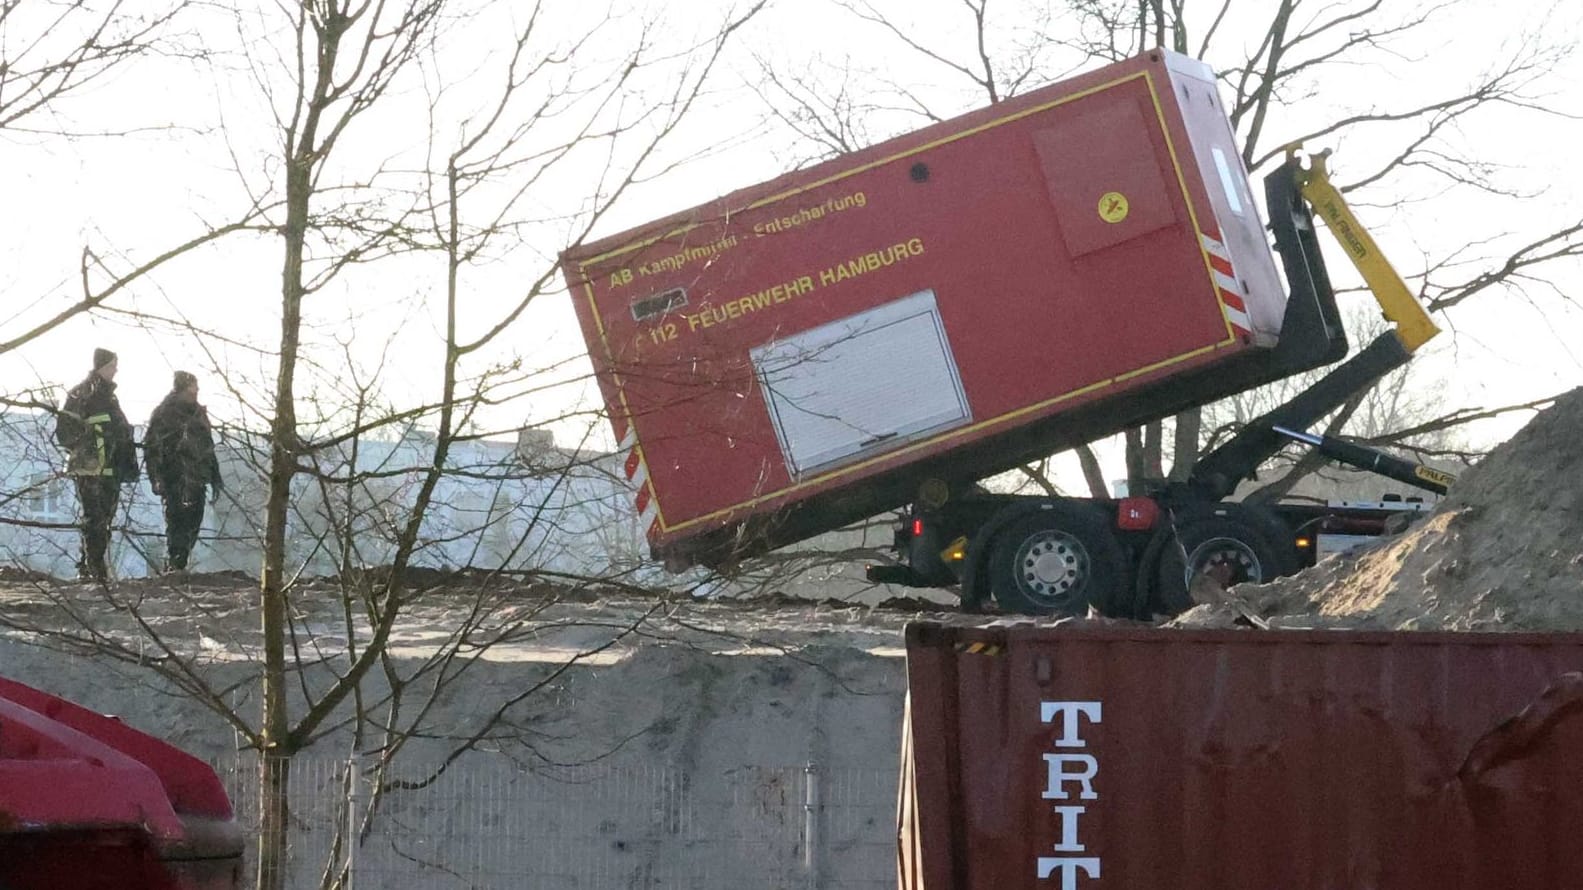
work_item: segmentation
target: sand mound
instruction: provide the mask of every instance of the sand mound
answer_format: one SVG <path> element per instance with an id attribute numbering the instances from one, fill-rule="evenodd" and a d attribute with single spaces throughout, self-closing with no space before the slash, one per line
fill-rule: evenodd
<path id="1" fill-rule="evenodd" d="M 1583 630 L 1583 391 L 1582 387 L 1561 398 L 1459 480 L 1452 493 L 1429 516 L 1402 534 L 1343 557 L 1329 559 L 1305 572 L 1259 588 L 1235 588 L 1247 607 L 1274 626 L 1337 626 L 1424 630 Z M 1173 621 L 1176 626 L 1217 626 L 1235 617 L 1227 607 L 1205 605 Z"/>

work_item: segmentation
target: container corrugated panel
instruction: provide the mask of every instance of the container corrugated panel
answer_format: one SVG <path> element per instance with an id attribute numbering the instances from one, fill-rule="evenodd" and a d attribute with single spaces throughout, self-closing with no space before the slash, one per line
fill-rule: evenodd
<path id="1" fill-rule="evenodd" d="M 1204 631 L 1070 627 L 965 629 L 918 623 L 907 630 L 909 701 L 904 746 L 898 865 L 903 890 L 1170 888 L 1180 890 L 1556 890 L 1583 884 L 1583 635 Z"/>

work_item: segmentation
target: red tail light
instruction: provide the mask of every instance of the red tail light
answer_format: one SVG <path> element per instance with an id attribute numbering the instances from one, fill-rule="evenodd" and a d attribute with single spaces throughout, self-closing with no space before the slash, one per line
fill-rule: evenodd
<path id="1" fill-rule="evenodd" d="M 1122 499 L 1118 505 L 1116 525 L 1119 529 L 1143 531 L 1152 529 L 1158 520 L 1160 511 L 1158 504 L 1148 497 L 1131 497 Z"/>
<path id="2" fill-rule="evenodd" d="M 922 518 L 914 518 L 912 525 L 912 537 L 922 537 L 924 525 Z"/>

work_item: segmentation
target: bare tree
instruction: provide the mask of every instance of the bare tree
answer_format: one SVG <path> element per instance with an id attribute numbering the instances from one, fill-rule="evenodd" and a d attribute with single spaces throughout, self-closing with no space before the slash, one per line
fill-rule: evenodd
<path id="1" fill-rule="evenodd" d="M 116 129 L 77 119 L 87 95 L 149 56 L 200 61 L 205 51 L 184 27 L 199 5 L 193 0 L 164 0 L 135 4 L 120 0 L 66 3 L 5 1 L 0 3 L 0 140 L 35 145 L 63 139 L 115 139 L 137 131 L 174 130 L 173 118 L 157 116 Z M 45 293 L 0 324 L 0 355 L 8 354 L 79 317 L 100 308 L 161 267 L 208 244 L 250 227 L 257 219 L 257 206 L 153 255 L 134 259 L 119 256 L 113 246 L 83 245 L 76 274 L 78 293 Z M 53 398 L 13 397 L 6 403 L 12 407 L 52 408 Z"/>
<path id="2" fill-rule="evenodd" d="M 63 146 L 85 144 L 109 149 L 139 141 L 170 144 L 195 130 L 184 109 L 162 102 L 116 105 L 113 100 L 120 76 L 142 76 L 153 70 L 189 72 L 201 70 L 209 52 L 191 29 L 203 10 L 194 0 L 129 3 L 122 0 L 65 3 L 0 1 L 0 141 L 9 144 L 8 159 L 56 153 Z M 17 267 L 18 282 L 7 282 L 8 308 L 0 324 L 0 354 L 16 369 L 24 369 L 35 351 L 70 322 L 89 316 L 128 311 L 138 291 L 157 286 L 157 274 L 225 239 L 259 227 L 263 206 L 250 202 L 214 215 L 161 245 L 124 248 L 111 237 L 84 237 L 74 268 L 40 271 L 34 261 Z M 0 500 L 23 509 L 0 512 L 0 525 L 53 550 L 63 548 L 52 536 L 75 527 L 75 499 L 67 496 L 60 455 L 49 445 L 60 381 L 33 383 L 13 374 L 0 394 L 0 416 L 8 429 L 26 429 L 27 447 L 14 453 L 28 477 L 0 482 Z M 127 544 L 143 550 L 157 542 L 121 520 L 116 531 Z M 18 201 L 11 219 L 19 226 L 50 212 Z M 0 172 L 0 187 L 13 194 L 14 179 L 31 167 L 24 160 Z M 24 270 L 55 284 L 40 286 L 23 278 Z M 124 517 L 135 506 L 130 498 L 122 504 Z M 132 108 L 106 117 L 107 108 Z"/>
<path id="3" fill-rule="evenodd" d="M 283 887 L 289 821 L 286 790 L 292 761 L 350 701 L 384 734 L 380 748 L 394 755 L 427 708 L 402 723 L 400 693 L 430 671 L 455 672 L 452 662 L 478 656 L 498 608 L 482 593 L 477 622 L 460 629 L 438 663 L 405 677 L 393 665 L 387 646 L 400 615 L 423 591 L 409 587 L 408 570 L 430 539 L 429 525 L 443 481 L 459 471 L 451 456 L 456 443 L 482 435 L 474 414 L 482 406 L 508 402 L 533 384 L 519 360 L 488 359 L 499 339 L 557 279 L 553 265 L 545 262 L 520 294 L 492 318 L 468 309 L 463 273 L 530 229 L 525 210 L 562 169 L 577 171 L 586 156 L 616 155 L 589 186 L 593 201 L 576 218 L 578 239 L 641 177 L 655 174 L 656 150 L 688 112 L 732 34 L 759 8 L 755 5 L 728 19 L 700 45 L 681 49 L 659 45 L 641 25 L 625 51 L 599 68 L 582 60 L 609 29 L 598 26 L 572 39 L 550 32 L 544 7 L 529 8 L 506 52 L 493 102 L 447 126 L 443 103 L 467 98 L 436 63 L 446 42 L 449 8 L 436 0 L 373 4 L 336 1 L 304 5 L 293 17 L 287 94 L 275 95 L 283 149 L 281 333 L 271 401 L 261 589 L 264 716 L 257 735 L 264 761 L 258 886 Z M 308 302 L 357 265 L 433 251 L 443 262 L 443 334 L 433 356 L 440 385 L 433 401 L 409 409 L 368 411 L 366 390 L 339 431 L 318 421 L 311 436 L 300 419 L 297 386 Z M 344 588 L 348 620 L 367 635 L 329 685 L 306 696 L 294 716 L 291 701 L 305 693 L 291 678 L 302 655 L 296 648 L 287 532 L 303 476 L 317 481 L 322 507 L 335 517 L 342 567 L 353 564 L 359 520 L 377 513 L 390 546 L 388 568 Z M 394 91 L 422 82 L 430 95 L 429 136 L 433 161 L 411 185 L 325 187 L 347 153 L 341 146 Z M 360 465 L 361 439 L 402 425 L 421 428 L 427 458 L 422 464 Z M 364 683 L 376 677 L 389 692 L 385 712 L 375 720 L 365 708 Z M 523 619 L 514 618 L 492 629 L 493 640 L 508 637 Z"/>
<path id="4" fill-rule="evenodd" d="M 262 546 L 258 639 L 220 641 L 255 660 L 262 714 L 248 714 L 206 668 L 206 655 L 149 617 L 139 588 L 61 593 L 71 627 L 47 631 L 56 642 L 142 663 L 218 714 L 261 756 L 257 886 L 286 887 L 292 823 L 287 797 L 293 758 L 324 738 L 346 738 L 382 793 L 399 787 L 390 766 L 413 739 L 446 741 L 446 764 L 485 741 L 524 737 L 521 704 L 543 685 L 483 713 L 469 726 L 435 729 L 432 704 L 473 662 L 543 623 L 543 604 L 522 606 L 522 585 L 553 578 L 557 589 L 623 584 L 634 560 L 592 567 L 562 558 L 577 536 L 634 548 L 611 528 L 568 527 L 568 515 L 599 516 L 613 487 L 604 459 L 496 445 L 499 435 L 521 431 L 500 416 L 544 397 L 554 363 L 519 353 L 521 321 L 535 301 L 561 294 L 555 251 L 586 236 L 635 187 L 666 172 L 675 161 L 665 149 L 706 89 L 733 38 L 765 4 L 753 1 L 698 27 L 550 2 L 514 8 L 438 0 L 313 0 L 279 7 L 230 9 L 235 67 L 263 101 L 266 119 L 248 118 L 245 102 L 228 103 L 223 138 L 249 209 L 240 219 L 145 265 L 114 269 L 85 253 L 81 299 L 0 345 L 17 350 L 82 312 L 112 310 L 107 301 L 176 256 L 229 235 L 252 231 L 280 249 L 279 338 L 254 354 L 274 364 L 255 378 L 216 359 L 214 369 L 243 413 L 232 433 L 238 474 L 237 509 Z M 432 565 L 465 568 L 480 561 L 467 618 L 417 664 L 390 651 L 400 617 L 433 594 Z M 330 613 L 300 598 L 311 565 L 335 568 Z M 343 835 L 321 875 L 322 886 L 344 886 L 353 838 Z M 382 345 L 370 319 L 381 313 L 413 320 Z M 178 303 L 168 315 L 141 320 L 198 335 Z M 506 258 L 525 267 L 506 292 L 491 273 Z M 346 296 L 369 283 L 393 296 L 359 302 Z M 210 19 L 201 37 L 217 53 L 230 52 Z M 260 340 L 250 332 L 216 332 L 252 349 Z M 130 618 L 125 627 L 106 627 L 105 610 Z M 439 321 L 432 339 L 416 333 L 428 317 Z M 32 498 L 38 480 L 22 480 L 17 487 Z M 193 594 L 194 615 L 215 608 Z M 612 642 L 634 630 L 610 627 Z M 90 271 L 109 283 L 89 288 Z"/>
<path id="5" fill-rule="evenodd" d="M 865 70 L 848 65 L 827 71 L 766 63 L 762 96 L 772 116 L 801 136 L 817 157 L 851 149 L 862 135 L 886 136 L 912 121 L 943 120 L 962 95 L 978 95 L 975 104 L 993 103 L 1068 69 L 1130 57 L 1156 45 L 1201 57 L 1218 69 L 1250 174 L 1279 159 L 1286 145 L 1302 142 L 1329 143 L 1357 134 L 1371 145 L 1340 188 L 1367 211 L 1372 196 L 1394 194 L 1393 205 L 1409 195 L 1425 207 L 1462 191 L 1517 202 L 1527 197 L 1502 181 L 1503 167 L 1476 154 L 1465 133 L 1500 110 L 1542 118 L 1568 113 L 1547 91 L 1556 63 L 1575 48 L 1577 34 L 1540 28 L 1479 58 L 1469 58 L 1460 81 L 1439 81 L 1427 94 L 1396 100 L 1375 90 L 1358 96 L 1331 89 L 1329 78 L 1363 67 L 1388 80 L 1418 63 L 1411 42 L 1435 28 L 1453 27 L 1463 12 L 1456 3 L 1414 4 L 1373 0 L 1324 4 L 1287 0 L 1256 9 L 1194 0 L 1074 0 L 1032 16 L 1025 10 L 975 2 L 941 3 L 939 16 L 955 16 L 954 27 L 938 27 L 915 8 L 875 0 L 832 0 L 832 4 L 889 49 L 871 49 Z M 1551 231 L 1476 234 L 1480 240 L 1454 244 L 1405 272 L 1431 310 L 1443 312 L 1474 296 L 1502 292 L 1505 299 L 1554 299 L 1553 277 L 1583 251 L 1583 221 L 1573 220 Z M 1204 444 L 1223 436 L 1195 409 L 1125 435 L 1128 481 L 1186 477 Z M 926 81 L 900 84 L 888 73 L 890 59 L 909 59 L 933 71 Z M 1096 496 L 1105 493 L 1094 450 L 1078 450 L 1087 481 Z M 1456 413 L 1455 417 L 1482 416 L 1479 410 Z"/>
<path id="6" fill-rule="evenodd" d="M 1546 101 L 1544 84 L 1560 59 L 1575 46 L 1577 35 L 1529 36 L 1472 67 L 1465 82 L 1446 84 L 1427 100 L 1394 104 L 1370 94 L 1367 104 L 1348 106 L 1335 118 L 1270 135 L 1285 117 L 1302 119 L 1300 104 L 1325 94 L 1325 76 L 1346 66 L 1369 65 L 1383 71 L 1417 61 L 1392 47 L 1428 28 L 1448 26 L 1457 14 L 1456 4 L 1409 5 L 1372 2 L 1330 4 L 1321 8 L 1295 0 L 1283 0 L 1268 11 L 1262 37 L 1238 60 L 1220 67 L 1222 82 L 1234 97 L 1228 115 L 1242 139 L 1244 162 L 1252 173 L 1280 158 L 1286 145 L 1339 139 L 1352 132 L 1367 133 L 1385 148 L 1371 153 L 1381 160 L 1340 187 L 1357 202 L 1378 189 L 1421 190 L 1426 179 L 1441 196 L 1460 190 L 1474 190 L 1522 200 L 1520 193 L 1499 185 L 1500 166 L 1468 152 L 1458 134 L 1462 128 L 1498 109 L 1519 109 L 1540 118 L 1565 111 Z M 1452 246 L 1446 256 L 1429 259 L 1415 276 L 1421 298 L 1432 311 L 1442 311 L 1483 290 L 1505 290 L 1507 298 L 1520 298 L 1526 288 L 1547 288 L 1553 270 L 1583 253 L 1582 220 L 1549 232 L 1527 235 L 1507 255 L 1489 252 L 1490 240 Z M 1231 4 L 1150 3 L 1088 2 L 1073 5 L 1082 17 L 1081 37 L 1068 43 L 1100 58 L 1121 58 L 1157 44 L 1215 59 L 1228 39 Z M 1224 431 L 1204 424 L 1202 413 L 1193 409 L 1174 418 L 1172 478 L 1185 478 L 1196 459 L 1200 441 L 1215 441 Z M 1128 438 L 1129 476 L 1160 479 L 1163 436 L 1151 426 L 1145 433 Z M 1289 468 L 1280 484 L 1265 488 L 1265 497 L 1287 490 L 1323 463 L 1312 456 Z M 1340 433 L 1356 411 L 1356 405 L 1329 420 L 1330 432 Z M 1398 410 L 1392 413 L 1394 422 L 1406 425 L 1429 418 Z M 1357 404 L 1400 399 L 1377 391 L 1358 396 Z M 1378 442 L 1392 441 L 1389 431 L 1375 429 L 1364 436 Z M 1483 409 L 1456 413 L 1456 417 L 1483 416 Z M 1523 410 L 1525 404 L 1491 410 Z"/>
<path id="7" fill-rule="evenodd" d="M 68 107 L 72 98 L 141 56 L 157 53 L 188 54 L 196 51 L 179 39 L 173 28 L 195 3 L 185 0 L 133 4 L 120 0 L 68 3 L 48 3 L 8 0 L 0 5 L 0 130 L 13 134 L 55 135 L 79 133 Z M 103 132 L 98 126 L 87 132 Z"/>

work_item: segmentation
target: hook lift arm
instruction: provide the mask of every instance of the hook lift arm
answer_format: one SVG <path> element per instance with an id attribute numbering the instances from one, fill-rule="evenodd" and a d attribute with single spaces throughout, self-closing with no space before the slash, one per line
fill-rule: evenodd
<path id="1" fill-rule="evenodd" d="M 1327 164 L 1329 150 L 1311 156 L 1305 169 L 1297 158 L 1298 146 L 1287 149 L 1287 163 L 1277 174 L 1290 170 L 1290 182 L 1275 187 L 1299 189 L 1304 200 L 1326 223 L 1364 279 L 1386 318 L 1395 326 L 1293 399 L 1247 424 L 1243 430 L 1199 461 L 1186 485 L 1216 500 L 1229 496 L 1240 482 L 1293 439 L 1314 446 L 1326 456 L 1443 494 L 1453 477 L 1356 444 L 1301 432 L 1405 362 L 1440 331 L 1356 217 L 1330 179 Z M 1296 226 L 1311 225 L 1311 218 L 1303 211 Z"/>

